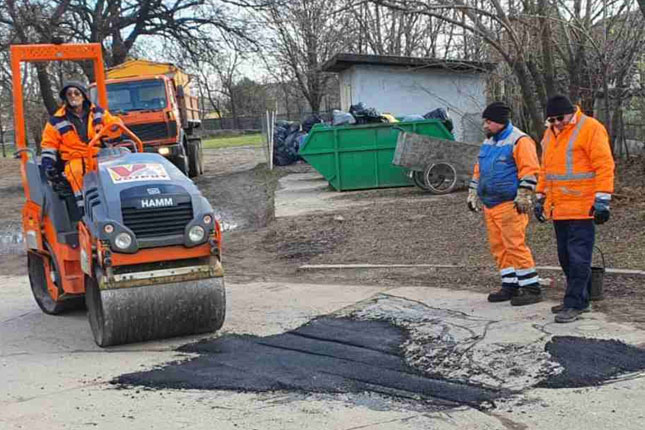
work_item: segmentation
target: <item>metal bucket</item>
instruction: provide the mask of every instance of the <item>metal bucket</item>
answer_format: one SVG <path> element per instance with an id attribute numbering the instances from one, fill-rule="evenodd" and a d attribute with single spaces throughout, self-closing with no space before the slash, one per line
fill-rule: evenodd
<path id="1" fill-rule="evenodd" d="M 602 261 L 602 266 L 591 266 L 591 278 L 589 286 L 589 300 L 596 301 L 604 299 L 603 284 L 605 269 L 606 265 L 605 264 L 604 254 L 602 252 L 598 247 L 594 246 L 595 249 L 600 253 Z"/>

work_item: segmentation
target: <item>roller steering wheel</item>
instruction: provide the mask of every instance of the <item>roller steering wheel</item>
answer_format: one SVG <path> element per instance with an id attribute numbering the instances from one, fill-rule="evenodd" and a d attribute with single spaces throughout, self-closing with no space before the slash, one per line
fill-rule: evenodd
<path id="1" fill-rule="evenodd" d="M 99 142 L 104 138 L 114 139 L 120 137 L 124 133 L 134 142 L 133 146 L 137 152 L 143 152 L 143 143 L 132 131 L 121 122 L 114 122 L 103 127 L 88 144 L 88 151 L 91 155 L 92 150 L 97 147 Z"/>

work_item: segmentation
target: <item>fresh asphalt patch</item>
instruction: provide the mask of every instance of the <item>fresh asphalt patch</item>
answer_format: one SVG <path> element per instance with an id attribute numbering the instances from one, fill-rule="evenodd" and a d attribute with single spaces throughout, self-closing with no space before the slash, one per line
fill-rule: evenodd
<path id="1" fill-rule="evenodd" d="M 198 355 L 185 361 L 174 362 L 153 370 L 122 375 L 112 382 L 121 386 L 142 386 L 154 389 L 193 389 L 247 392 L 288 391 L 303 393 L 359 394 L 368 392 L 408 401 L 419 401 L 436 410 L 465 406 L 483 409 L 494 407 L 495 401 L 534 387 L 553 388 L 572 388 L 598 385 L 622 375 L 645 370 L 645 351 L 616 340 L 604 340 L 565 336 L 552 337 L 542 348 L 537 343 L 505 345 L 502 349 L 507 356 L 503 367 L 508 367 L 511 361 L 528 368 L 527 355 L 540 364 L 526 385 L 509 384 L 502 381 L 496 386 L 474 382 L 469 372 L 476 374 L 486 366 L 497 379 L 511 379 L 514 374 L 498 370 L 489 360 L 500 361 L 499 351 L 470 341 L 470 336 L 482 340 L 485 336 L 473 330 L 486 321 L 470 321 L 470 333 L 462 339 L 452 325 L 468 328 L 458 316 L 430 314 L 430 320 L 403 327 L 386 316 L 403 312 L 414 319 L 414 310 L 430 312 L 430 308 L 398 298 L 382 296 L 353 316 L 378 315 L 376 319 L 325 316 L 314 320 L 294 330 L 274 336 L 229 335 L 182 346 L 178 351 Z M 434 360 L 419 360 L 410 350 L 432 356 L 434 349 L 440 352 Z M 535 354 L 536 347 L 545 350 L 545 362 Z M 436 332 L 438 327 L 442 334 L 438 337 L 418 334 Z M 466 355 L 460 348 L 461 343 L 473 355 Z M 470 367 L 464 365 L 464 361 L 478 361 Z M 448 326 L 438 326 L 437 316 Z M 460 358 L 451 360 L 450 352 Z M 459 375 L 466 366 L 466 373 Z"/>
<path id="2" fill-rule="evenodd" d="M 230 335 L 181 347 L 179 351 L 200 354 L 197 358 L 182 362 L 172 363 L 160 369 L 123 375 L 115 380 L 117 384 L 143 386 L 154 388 L 221 390 L 260 392 L 280 390 L 313 393 L 355 393 L 370 392 L 413 400 L 421 400 L 439 407 L 453 407 L 464 405 L 480 408 L 489 406 L 498 398 L 509 394 L 507 390 L 498 390 L 461 382 L 430 378 L 406 364 L 400 346 L 407 338 L 406 331 L 383 321 L 359 321 L 347 318 L 335 318 L 323 317 L 283 334 L 265 337 Z"/>
<path id="3" fill-rule="evenodd" d="M 549 341 L 544 349 L 550 354 L 552 360 L 558 362 L 563 369 L 561 373 L 549 376 L 538 384 L 538 387 L 553 388 L 569 388 L 593 386 L 609 381 L 618 376 L 645 370 L 645 350 L 624 343 L 617 340 L 608 340 L 594 339 L 566 336 L 556 336 Z"/>

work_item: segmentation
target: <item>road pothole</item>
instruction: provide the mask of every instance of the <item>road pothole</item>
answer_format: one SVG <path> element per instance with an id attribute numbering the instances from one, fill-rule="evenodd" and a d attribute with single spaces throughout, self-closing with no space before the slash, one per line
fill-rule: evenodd
<path id="1" fill-rule="evenodd" d="M 483 409 L 493 406 L 496 400 L 535 387 L 555 388 L 592 386 L 624 374 L 645 369 L 645 351 L 620 342 L 571 337 L 552 337 L 527 322 L 489 320 L 446 309 L 433 308 L 419 302 L 389 295 L 379 295 L 335 314 L 319 318 L 286 333 L 271 336 L 229 335 L 180 347 L 179 352 L 198 354 L 185 361 L 172 363 L 157 369 L 123 375 L 112 382 L 120 385 L 178 389 L 225 390 L 244 392 L 289 391 L 307 393 L 374 393 L 404 400 L 420 401 L 437 409 L 467 406 Z"/>
<path id="2" fill-rule="evenodd" d="M 549 376 L 538 384 L 539 387 L 554 388 L 565 388 L 584 387 L 598 385 L 624 375 L 645 370 L 645 350 L 624 343 L 617 340 L 592 339 L 568 336 L 556 336 L 546 346 L 546 351 L 551 355 L 551 359 L 557 362 L 563 367 L 563 371 Z"/>
<path id="3" fill-rule="evenodd" d="M 115 382 L 130 385 L 139 385 L 157 388 L 173 388 L 262 392 L 280 390 L 316 393 L 352 393 L 371 392 L 416 400 L 421 400 L 448 407 L 467 405 L 479 408 L 504 395 L 502 391 L 463 383 L 427 377 L 407 364 L 401 354 L 400 346 L 406 339 L 405 331 L 383 321 L 358 321 L 347 318 L 320 318 L 287 333 L 266 337 L 244 336 L 226 336 L 213 340 L 183 346 L 179 351 L 200 354 L 197 358 L 184 362 L 171 364 L 160 369 L 120 376 Z"/>

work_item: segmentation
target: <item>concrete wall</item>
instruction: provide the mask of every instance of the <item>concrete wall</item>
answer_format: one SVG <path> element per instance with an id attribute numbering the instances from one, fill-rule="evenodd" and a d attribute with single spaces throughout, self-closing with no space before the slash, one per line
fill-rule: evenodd
<path id="1" fill-rule="evenodd" d="M 424 114 L 440 106 L 447 110 L 455 126 L 455 139 L 470 142 L 481 142 L 481 113 L 486 105 L 485 86 L 485 74 L 432 69 L 417 69 L 411 70 L 399 67 L 370 65 L 355 65 L 339 74 L 341 102 L 341 109 L 348 110 L 351 104 L 362 102 L 368 107 L 375 107 L 378 111 L 392 113 L 397 116 L 409 114 Z"/>

